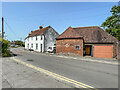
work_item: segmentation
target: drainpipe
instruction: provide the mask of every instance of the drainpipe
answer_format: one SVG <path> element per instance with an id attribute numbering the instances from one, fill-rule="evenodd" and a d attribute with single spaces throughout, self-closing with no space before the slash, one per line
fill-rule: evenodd
<path id="1" fill-rule="evenodd" d="M 43 34 L 44 39 L 43 37 L 44 42 L 43 40 L 44 47 L 43 45 L 44 48 L 43 51 L 44 49 L 44 53 L 45 51 L 45 35 Z"/>
<path id="2" fill-rule="evenodd" d="M 117 51 L 116 49 L 117 53 L 117 59 L 119 59 L 119 42 L 117 42 Z"/>

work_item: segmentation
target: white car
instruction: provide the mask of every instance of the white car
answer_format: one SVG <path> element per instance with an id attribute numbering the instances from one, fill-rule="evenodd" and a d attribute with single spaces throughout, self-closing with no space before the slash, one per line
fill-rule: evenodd
<path id="1" fill-rule="evenodd" d="M 47 52 L 51 53 L 55 53 L 56 51 L 56 47 L 49 47 L 47 50 Z"/>

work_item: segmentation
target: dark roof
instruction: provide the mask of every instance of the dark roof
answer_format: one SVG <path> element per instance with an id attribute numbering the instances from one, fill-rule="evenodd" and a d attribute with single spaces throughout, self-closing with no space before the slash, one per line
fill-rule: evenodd
<path id="1" fill-rule="evenodd" d="M 76 31 L 71 28 L 73 27 L 70 27 L 67 29 L 58 37 L 56 38 L 58 39 L 61 38 L 59 39 L 64 38 L 82 38 Z"/>
<path id="2" fill-rule="evenodd" d="M 33 31 L 31 34 L 32 35 L 28 35 L 30 36 L 43 35 L 45 31 L 49 28 L 51 27 L 49 26 L 47 27 Z"/>
<path id="3" fill-rule="evenodd" d="M 47 27 L 33 31 L 32 30 L 30 34 L 29 32 L 29 34 L 25 39 L 29 37 L 40 35 L 43 35 L 46 30 L 52 26 L 49 26 Z"/>
<path id="4" fill-rule="evenodd" d="M 67 29 L 58 37 L 55 39 L 65 39 L 71 37 L 69 38 L 74 38 L 79 37 L 77 38 L 82 37 L 83 38 L 85 43 L 113 43 L 118 41 L 116 38 L 109 34 L 99 27 L 97 26 L 92 26 L 88 27 L 78 27 L 74 28 L 70 27 Z"/>

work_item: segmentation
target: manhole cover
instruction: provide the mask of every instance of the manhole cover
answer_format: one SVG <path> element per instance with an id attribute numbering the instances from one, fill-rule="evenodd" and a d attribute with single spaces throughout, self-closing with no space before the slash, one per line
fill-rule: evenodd
<path id="1" fill-rule="evenodd" d="M 31 59 L 27 59 L 27 61 L 29 61 L 33 62 L 35 60 Z"/>

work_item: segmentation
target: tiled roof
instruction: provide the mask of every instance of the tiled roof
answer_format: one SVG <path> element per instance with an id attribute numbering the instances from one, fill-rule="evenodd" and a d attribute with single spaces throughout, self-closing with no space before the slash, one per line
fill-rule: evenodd
<path id="1" fill-rule="evenodd" d="M 45 34 L 43 33 L 51 26 L 49 26 L 47 27 L 33 31 L 29 36 L 33 36 Z"/>
<path id="2" fill-rule="evenodd" d="M 109 34 L 99 27 L 97 26 L 93 26 L 89 27 L 78 27 L 74 28 L 70 27 L 66 30 L 58 37 L 55 39 L 64 39 L 70 37 L 70 38 L 83 37 L 85 43 L 113 43 L 119 41 L 117 39 Z"/>
<path id="3" fill-rule="evenodd" d="M 31 33 L 27 36 L 29 37 L 26 37 L 26 38 L 30 37 L 39 35 L 43 35 L 46 30 L 52 26 L 49 26 L 47 27 L 33 31 L 31 31 Z"/>
<path id="4" fill-rule="evenodd" d="M 70 27 L 64 31 L 57 39 L 58 39 L 61 38 L 59 39 L 64 38 L 81 38 L 81 37 L 77 32 L 72 29 L 72 27 Z"/>

